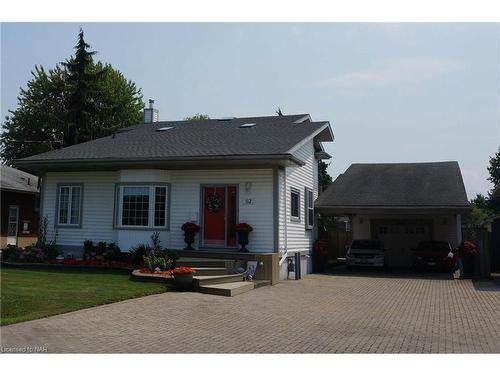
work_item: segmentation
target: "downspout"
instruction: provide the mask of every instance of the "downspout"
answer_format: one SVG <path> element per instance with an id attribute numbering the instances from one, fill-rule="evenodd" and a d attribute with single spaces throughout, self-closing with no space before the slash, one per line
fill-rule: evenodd
<path id="1" fill-rule="evenodd" d="M 285 166 L 284 171 L 284 223 L 284 243 L 285 241 L 284 248 L 284 252 L 279 262 L 279 266 L 281 267 L 285 260 L 286 260 L 288 252 L 287 231 L 287 198 L 286 200 L 287 194 L 287 169 Z"/>

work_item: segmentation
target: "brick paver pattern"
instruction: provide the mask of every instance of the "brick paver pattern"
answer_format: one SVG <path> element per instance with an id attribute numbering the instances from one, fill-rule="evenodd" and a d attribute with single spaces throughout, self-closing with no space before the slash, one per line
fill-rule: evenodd
<path id="1" fill-rule="evenodd" d="M 1 327 L 1 347 L 44 346 L 51 352 L 113 353 L 117 352 L 208 353 L 451 353 L 500 352 L 500 285 L 495 281 L 454 280 L 438 278 L 402 276 L 386 277 L 369 277 L 357 275 L 309 275 L 299 281 L 287 281 L 272 287 L 264 287 L 232 298 L 192 293 L 167 293 L 120 302 L 33 321 Z"/>

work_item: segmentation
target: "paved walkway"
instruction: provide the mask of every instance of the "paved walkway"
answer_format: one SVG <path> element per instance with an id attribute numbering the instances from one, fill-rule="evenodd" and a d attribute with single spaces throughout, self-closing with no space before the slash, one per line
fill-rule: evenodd
<path id="1" fill-rule="evenodd" d="M 14 347 L 46 347 L 49 352 L 163 352 L 200 353 L 204 352 L 275 353 L 322 353 L 326 352 L 355 353 L 401 353 L 500 352 L 500 284 L 496 281 L 447 280 L 404 276 L 381 277 L 343 274 L 335 276 L 321 275 L 310 275 L 300 281 L 288 281 L 273 287 L 265 287 L 231 298 L 193 293 L 168 293 L 136 299 L 8 326 L 1 328 L 2 350 Z"/>

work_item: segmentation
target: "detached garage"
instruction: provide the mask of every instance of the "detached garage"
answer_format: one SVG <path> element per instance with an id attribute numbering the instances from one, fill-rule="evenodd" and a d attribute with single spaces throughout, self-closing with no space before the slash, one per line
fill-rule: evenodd
<path id="1" fill-rule="evenodd" d="M 350 217 L 353 240 L 381 240 L 386 250 L 387 266 L 392 267 L 412 267 L 412 250 L 420 241 L 431 240 L 448 241 L 454 248 L 462 242 L 461 217 L 470 210 L 469 204 L 459 166 L 457 162 L 432 162 L 423 163 L 353 164 L 332 183 L 330 187 L 321 194 L 315 203 L 316 210 L 322 215 L 328 215 L 337 217 L 346 216 Z"/>

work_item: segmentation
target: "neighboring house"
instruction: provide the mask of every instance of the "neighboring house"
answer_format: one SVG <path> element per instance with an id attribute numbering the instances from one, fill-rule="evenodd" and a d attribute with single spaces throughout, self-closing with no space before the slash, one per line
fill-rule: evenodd
<path id="1" fill-rule="evenodd" d="M 461 215 L 469 212 L 470 208 L 458 163 L 448 162 L 379 164 L 353 164 L 324 191 L 315 203 L 315 208 L 322 214 L 350 217 L 353 239 L 378 239 L 382 241 L 386 250 L 388 265 L 394 267 L 410 267 L 412 260 L 411 250 L 422 240 L 436 240 L 449 241 L 454 248 L 459 245 L 462 239 L 461 224 Z"/>
<path id="2" fill-rule="evenodd" d="M 237 252 L 237 241 L 234 227 L 236 223 L 245 222 L 253 226 L 248 247 L 251 252 L 289 254 L 299 251 L 305 254 L 310 253 L 314 236 L 313 202 L 318 193 L 318 160 L 331 157 L 323 150 L 322 142 L 334 141 L 329 122 L 313 122 L 308 114 L 297 115 L 147 123 L 123 129 L 111 136 L 15 161 L 17 165 L 42 175 L 41 210 L 49 219 L 49 238 L 57 233 L 57 243 L 67 252 L 81 251 L 84 240 L 116 242 L 124 252 L 140 243 L 148 242 L 152 233 L 159 230 L 163 246 L 172 249 L 183 249 L 185 245 L 181 227 L 185 221 L 196 222 L 201 228 L 194 247 L 198 249 Z"/>
<path id="3" fill-rule="evenodd" d="M 27 246 L 37 241 L 38 225 L 38 208 L 39 198 L 38 177 L 11 167 L 1 164 L 0 170 L 1 210 L 1 228 L 0 247 L 2 248 L 9 244 L 21 246 Z"/>

